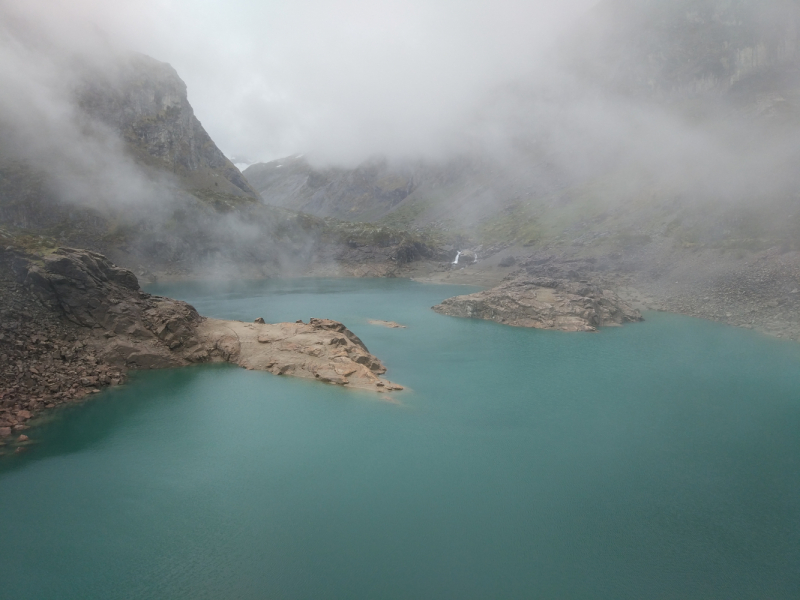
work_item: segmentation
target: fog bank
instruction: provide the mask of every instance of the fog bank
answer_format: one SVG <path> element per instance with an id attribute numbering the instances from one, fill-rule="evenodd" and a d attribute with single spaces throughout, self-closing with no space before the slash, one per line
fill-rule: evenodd
<path id="1" fill-rule="evenodd" d="M 145 0 L 133 4 L 117 0 L 6 0 L 6 5 L 42 24 L 66 42 L 79 46 L 87 44 L 87 31 L 97 31 L 119 46 L 137 50 L 171 64 L 186 82 L 196 114 L 225 153 L 260 161 L 300 152 L 313 153 L 320 161 L 356 162 L 373 154 L 442 156 L 459 144 L 461 131 L 490 91 L 507 82 L 522 79 L 540 63 L 543 50 L 591 4 L 593 0 L 431 2 L 397 0 L 326 2 L 307 0 L 289 3 L 244 1 L 195 3 L 187 0 Z"/>

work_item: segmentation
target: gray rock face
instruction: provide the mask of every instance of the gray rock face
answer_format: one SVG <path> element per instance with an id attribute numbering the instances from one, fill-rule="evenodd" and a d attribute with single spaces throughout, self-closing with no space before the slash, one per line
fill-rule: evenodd
<path id="1" fill-rule="evenodd" d="M 592 284 L 551 278 L 523 276 L 489 290 L 448 299 L 433 308 L 438 313 L 453 316 L 491 320 L 512 326 L 569 331 L 596 331 L 599 327 L 618 325 L 623 323 L 642 320 L 641 314 L 621 300 L 611 291 Z"/>

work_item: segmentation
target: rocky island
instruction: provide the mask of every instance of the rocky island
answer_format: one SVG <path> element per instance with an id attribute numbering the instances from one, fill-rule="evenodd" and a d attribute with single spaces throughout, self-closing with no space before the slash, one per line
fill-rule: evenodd
<path id="1" fill-rule="evenodd" d="M 371 354 L 361 340 L 339 322 L 313 318 L 308 322 L 265 324 L 261 318 L 252 323 L 204 318 L 187 303 L 142 292 L 133 272 L 116 266 L 102 255 L 91 251 L 61 248 L 40 255 L 9 248 L 0 251 L 0 294 L 3 308 L 0 317 L 0 439 L 28 429 L 26 422 L 44 410 L 99 392 L 104 387 L 124 382 L 128 370 L 176 367 L 199 363 L 226 361 L 247 368 L 384 393 L 404 389 L 380 377 L 387 370 L 380 360 Z"/>
<path id="2" fill-rule="evenodd" d="M 485 319 L 513 326 L 566 331 L 596 331 L 599 327 L 619 325 L 626 322 L 642 321 L 641 314 L 622 300 L 613 292 L 588 282 L 572 282 L 568 280 L 544 277 L 521 276 L 488 290 L 447 299 L 432 308 L 438 313 L 452 316 Z"/>

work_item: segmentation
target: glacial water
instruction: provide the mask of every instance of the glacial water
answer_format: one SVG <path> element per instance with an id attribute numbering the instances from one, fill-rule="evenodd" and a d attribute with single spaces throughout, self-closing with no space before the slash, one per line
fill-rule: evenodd
<path id="1" fill-rule="evenodd" d="M 587 335 L 519 329 L 438 315 L 428 307 L 465 288 L 429 286 L 398 280 L 298 280 L 242 283 L 218 287 L 190 284 L 157 286 L 151 291 L 189 300 L 205 315 L 274 321 L 327 317 L 344 321 L 389 368 L 388 378 L 411 388 L 398 396 L 403 405 L 386 404 L 371 394 L 221 365 L 137 374 L 130 385 L 102 393 L 90 403 L 65 410 L 30 435 L 38 442 L 24 455 L 0 458 L 0 597 L 44 600 L 183 599 L 638 599 L 800 599 L 800 346 L 704 321 L 651 312 L 645 322 Z M 409 329 L 393 330 L 367 325 L 367 318 L 399 321 Z"/>

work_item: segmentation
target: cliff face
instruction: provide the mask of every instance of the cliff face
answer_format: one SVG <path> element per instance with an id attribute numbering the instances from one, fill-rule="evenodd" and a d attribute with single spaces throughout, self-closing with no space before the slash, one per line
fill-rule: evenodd
<path id="1" fill-rule="evenodd" d="M 204 191 L 253 197 L 257 195 L 234 165 L 224 156 L 197 119 L 188 100 L 186 85 L 171 66 L 146 56 L 133 54 L 117 62 L 112 70 L 90 69 L 78 84 L 76 92 L 78 104 L 87 118 L 99 120 L 119 132 L 132 154 L 146 165 L 166 170 L 179 176 L 190 190 Z"/>
<path id="2" fill-rule="evenodd" d="M 0 129 L 11 135 L 0 135 L 0 225 L 48 236 L 58 244 L 87 248 L 111 255 L 115 260 L 142 273 L 148 270 L 178 270 L 184 273 L 209 262 L 232 262 L 248 252 L 268 271 L 275 268 L 275 248 L 268 240 L 273 226 L 284 216 L 272 214 L 247 215 L 249 233 L 244 237 L 238 224 L 246 219 L 238 213 L 258 208 L 257 195 L 232 163 L 221 152 L 198 121 L 188 100 L 185 85 L 171 66 L 140 54 L 113 54 L 101 60 L 69 55 L 63 62 L 58 78 L 51 75 L 52 69 L 34 70 L 31 76 L 38 79 L 42 109 L 27 88 L 14 90 L 20 98 L 0 109 Z M 28 49 L 48 65 L 55 61 L 53 49 Z M 252 242 L 247 250 L 237 245 L 237 241 Z M 262 236 L 252 230 L 263 228 Z M 22 111 L 24 119 L 15 118 Z"/>
<path id="3" fill-rule="evenodd" d="M 303 262 L 313 250 L 301 219 L 259 205 L 256 193 L 203 129 L 188 100 L 186 86 L 171 66 L 142 55 L 113 53 L 99 61 L 71 55 L 62 61 L 59 77 L 52 77 L 53 68 L 31 73 L 41 84 L 36 92 L 47 95 L 38 106 L 31 96 L 26 109 L 25 94 L 34 94 L 20 83 L 18 105 L 0 109 L 0 130 L 14 135 L 0 135 L 0 227 L 7 227 L 13 238 L 20 232 L 47 236 L 50 246 L 67 245 L 101 252 L 142 275 L 151 272 L 186 274 L 206 269 L 225 269 L 241 265 L 252 276 L 274 274 L 284 263 Z M 53 49 L 27 48 L 48 65 L 56 61 Z M 21 110 L 27 118 L 14 119 Z"/>

